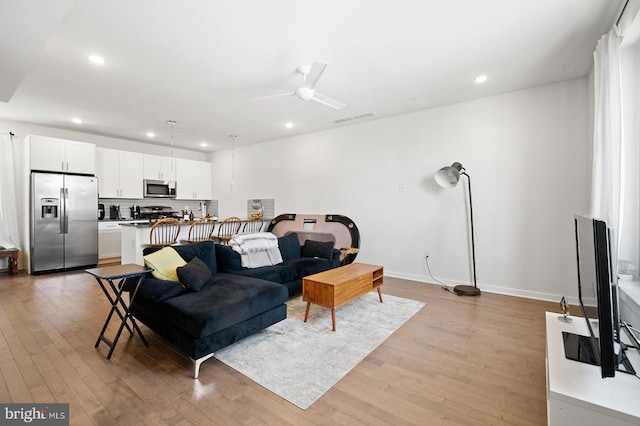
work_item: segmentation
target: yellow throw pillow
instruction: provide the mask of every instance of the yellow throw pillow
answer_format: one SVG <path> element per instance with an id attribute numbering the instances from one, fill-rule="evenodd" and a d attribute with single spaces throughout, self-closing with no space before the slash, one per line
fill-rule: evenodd
<path id="1" fill-rule="evenodd" d="M 143 257 L 146 266 L 153 269 L 152 275 L 157 279 L 178 282 L 177 268 L 184 266 L 187 264 L 181 257 L 176 250 L 169 246 Z"/>

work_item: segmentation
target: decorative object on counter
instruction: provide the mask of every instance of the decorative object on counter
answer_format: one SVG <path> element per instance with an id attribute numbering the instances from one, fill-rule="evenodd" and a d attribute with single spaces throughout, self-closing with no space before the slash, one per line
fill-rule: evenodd
<path id="1" fill-rule="evenodd" d="M 191 243 L 210 240 L 214 231 L 216 220 L 209 218 L 203 218 L 193 221 L 190 227 L 187 240 L 182 240 L 181 243 Z"/>
<path id="2" fill-rule="evenodd" d="M 275 199 L 247 199 L 247 218 L 259 217 L 268 220 L 270 220 L 275 217 Z"/>
<path id="3" fill-rule="evenodd" d="M 618 260 L 618 279 L 625 281 L 633 281 L 633 274 L 635 271 L 635 266 L 632 262 L 624 260 Z"/>
<path id="4" fill-rule="evenodd" d="M 481 294 L 480 290 L 477 286 L 476 274 L 475 253 L 474 228 L 472 198 L 470 178 L 462 164 L 458 162 L 454 162 L 451 166 L 446 166 L 442 168 L 435 173 L 435 180 L 440 186 L 446 189 L 454 188 L 458 183 L 462 174 L 467 177 L 468 187 L 471 237 L 472 261 L 473 286 L 467 285 L 459 285 L 454 287 L 454 293 L 458 295 L 473 296 L 477 296 Z"/>
<path id="5" fill-rule="evenodd" d="M 249 217 L 252 218 L 262 218 L 263 216 L 264 210 L 262 202 L 263 201 L 259 199 L 255 199 L 250 202 L 250 212 Z"/>
<path id="6" fill-rule="evenodd" d="M 174 218 L 164 218 L 155 222 L 150 231 L 150 241 L 149 246 L 158 246 L 171 245 L 176 243 L 180 230 L 180 223 L 178 219 Z"/>
<path id="7" fill-rule="evenodd" d="M 237 217 L 230 217 L 223 220 L 219 225 L 217 237 L 213 237 L 214 241 L 218 242 L 220 244 L 228 245 L 233 235 L 237 234 L 239 232 L 241 225 L 241 219 Z"/>
<path id="8" fill-rule="evenodd" d="M 254 233 L 259 232 L 262 230 L 263 224 L 263 220 L 259 217 L 254 217 L 249 219 L 244 223 L 244 224 L 242 228 L 242 233 Z"/>
<path id="9" fill-rule="evenodd" d="M 562 296 L 560 303 L 561 311 L 562 315 L 558 316 L 558 320 L 569 323 L 570 322 L 572 322 L 572 318 L 569 317 L 570 313 L 566 301 L 565 296 Z"/>

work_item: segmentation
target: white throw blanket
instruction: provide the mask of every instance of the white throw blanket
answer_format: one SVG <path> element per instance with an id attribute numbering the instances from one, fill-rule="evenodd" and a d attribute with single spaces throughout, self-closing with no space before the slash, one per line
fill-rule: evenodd
<path id="1" fill-rule="evenodd" d="M 233 236 L 230 243 L 232 249 L 240 254 L 241 258 L 241 266 L 249 268 L 255 268 L 265 266 L 269 266 L 281 263 L 283 261 L 279 250 L 277 238 L 274 234 L 266 232 L 257 232 L 259 233 L 237 234 Z"/>

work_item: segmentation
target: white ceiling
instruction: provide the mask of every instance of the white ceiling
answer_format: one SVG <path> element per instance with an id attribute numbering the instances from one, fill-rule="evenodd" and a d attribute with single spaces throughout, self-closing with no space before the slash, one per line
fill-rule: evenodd
<path id="1" fill-rule="evenodd" d="M 237 134 L 237 145 L 255 143 L 364 121 L 335 124 L 336 120 L 372 112 L 382 118 L 584 76 L 589 72 L 596 41 L 613 25 L 623 0 L 376 0 L 330 0 L 311 2 L 295 0 L 180 1 L 172 0 L 1 0 L 0 35 L 0 118 L 147 142 L 147 131 L 155 132 L 154 144 L 170 144 L 168 120 L 177 120 L 175 145 L 188 149 L 211 151 L 230 147 L 230 134 Z M 296 90 L 303 80 L 295 68 L 316 61 L 329 64 L 315 89 L 348 105 L 340 112 L 315 102 L 305 102 L 292 96 L 255 101 L 249 99 Z M 86 57 L 94 52 L 105 57 L 105 65 L 91 65 Z M 474 77 L 485 73 L 489 80 L 481 85 L 474 83 Z M 72 117 L 81 117 L 83 124 L 71 124 Z M 210 143 L 206 149 L 198 145 L 203 141 Z M 294 123 L 291 129 L 284 128 L 286 122 Z"/>

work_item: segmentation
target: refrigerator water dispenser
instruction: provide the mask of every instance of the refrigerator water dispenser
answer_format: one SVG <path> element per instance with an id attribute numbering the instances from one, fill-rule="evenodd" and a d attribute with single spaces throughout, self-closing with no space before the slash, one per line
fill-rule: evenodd
<path id="1" fill-rule="evenodd" d="M 58 208 L 59 200 L 56 198 L 41 198 L 41 219 L 58 219 Z"/>

